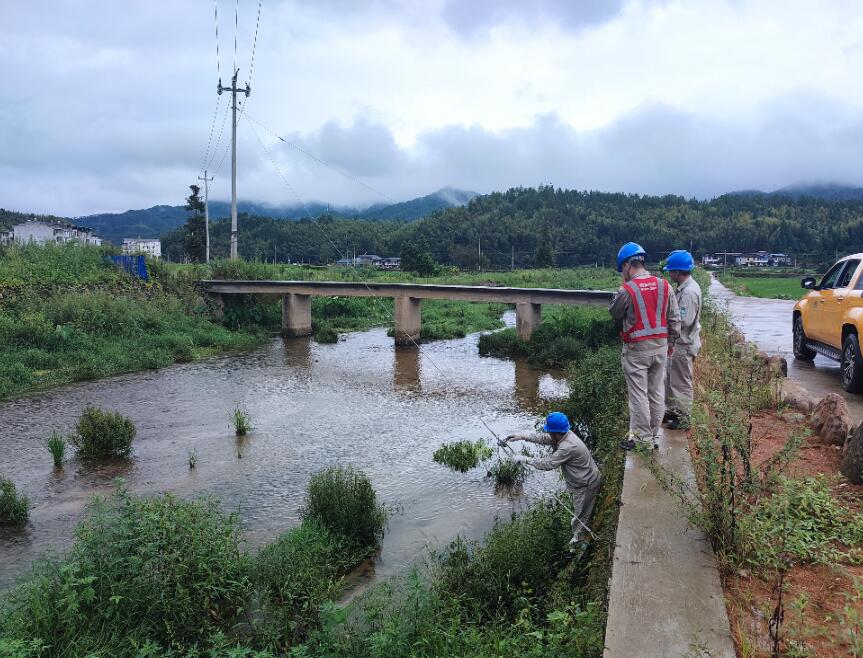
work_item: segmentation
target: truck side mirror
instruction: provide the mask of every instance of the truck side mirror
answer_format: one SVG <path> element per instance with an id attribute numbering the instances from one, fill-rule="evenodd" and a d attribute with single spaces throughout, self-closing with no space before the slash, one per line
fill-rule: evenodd
<path id="1" fill-rule="evenodd" d="M 816 281 L 815 277 L 808 276 L 801 279 L 801 286 L 802 288 L 811 290 L 816 288 Z"/>

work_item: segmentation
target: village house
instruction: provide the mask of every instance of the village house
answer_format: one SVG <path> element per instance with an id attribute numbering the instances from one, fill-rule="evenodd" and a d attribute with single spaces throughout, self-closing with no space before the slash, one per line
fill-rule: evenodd
<path id="1" fill-rule="evenodd" d="M 157 239 L 124 238 L 122 248 L 123 253 L 129 255 L 141 254 L 157 258 L 161 258 L 161 241 Z"/>
<path id="2" fill-rule="evenodd" d="M 72 225 L 67 223 L 58 221 L 54 222 L 41 220 L 28 220 L 12 227 L 11 232 L 13 242 L 17 244 L 42 244 L 51 243 L 60 244 L 73 243 L 96 246 L 101 245 L 102 241 L 90 228 Z"/>

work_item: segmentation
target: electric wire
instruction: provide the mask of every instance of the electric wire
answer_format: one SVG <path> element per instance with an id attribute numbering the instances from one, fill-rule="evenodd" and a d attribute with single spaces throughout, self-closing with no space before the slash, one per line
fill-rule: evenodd
<path id="1" fill-rule="evenodd" d="M 318 164 L 326 168 L 333 170 L 354 183 L 361 186 L 377 195 L 382 197 L 394 203 L 398 203 L 398 201 L 389 195 L 377 189 L 337 167 L 327 162 L 288 140 L 263 124 L 252 116 L 247 114 L 247 118 L 274 137 Z"/>
<path id="2" fill-rule="evenodd" d="M 236 72 L 237 68 L 237 50 L 238 28 L 239 1 L 240 0 L 236 0 L 235 7 L 235 20 L 234 43 L 234 52 L 233 67 L 233 71 Z"/>
<path id="3" fill-rule="evenodd" d="M 216 103 L 211 124 L 211 128 L 209 132 L 209 136 L 200 169 L 201 173 L 205 170 L 207 166 L 211 151 L 211 146 L 213 146 L 213 138 L 215 129 L 216 121 L 218 114 L 221 97 L 217 95 Z M 218 143 L 213 148 L 214 150 L 218 148 Z"/>
<path id="4" fill-rule="evenodd" d="M 256 46 L 260 22 L 262 4 L 263 0 L 259 0 L 258 4 L 256 24 L 251 54 L 248 82 L 250 88 L 254 71 L 255 59 Z"/>
<path id="5" fill-rule="evenodd" d="M 220 62 L 219 43 L 219 35 L 218 12 L 218 0 L 214 0 L 214 12 L 215 34 L 216 57 L 217 69 L 217 75 L 219 80 L 221 80 Z"/>
<path id="6" fill-rule="evenodd" d="M 295 190 L 283 173 L 252 123 L 249 123 L 250 128 L 279 176 L 297 200 L 299 204 L 312 222 L 339 255 L 345 258 L 340 248 L 320 225 L 317 219 L 312 215 Z M 410 341 L 420 354 L 442 377 L 448 384 L 452 385 L 452 381 L 445 371 L 439 367 L 427 352 L 422 350 L 419 344 L 412 336 L 408 335 Z M 499 446 L 503 445 L 501 438 L 487 423 L 480 412 L 474 407 L 470 400 L 466 399 L 467 406 L 496 441 Z M 362 282 L 373 298 L 383 302 L 383 297 L 375 292 L 370 286 L 367 279 L 363 277 Z M 396 325 L 395 316 L 393 311 L 392 316 L 392 324 L 395 331 Z"/>

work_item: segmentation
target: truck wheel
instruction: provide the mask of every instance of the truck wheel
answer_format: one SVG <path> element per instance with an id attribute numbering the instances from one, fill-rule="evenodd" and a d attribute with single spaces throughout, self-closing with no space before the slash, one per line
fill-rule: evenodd
<path id="1" fill-rule="evenodd" d="M 848 392 L 855 393 L 863 392 L 863 359 L 861 359 L 860 347 L 857 334 L 850 334 L 844 339 L 841 366 L 842 388 Z"/>
<path id="2" fill-rule="evenodd" d="M 802 318 L 798 316 L 794 321 L 793 328 L 793 353 L 796 359 L 807 361 L 813 361 L 817 353 L 809 348 L 806 344 L 808 340 L 805 334 L 803 326 Z"/>

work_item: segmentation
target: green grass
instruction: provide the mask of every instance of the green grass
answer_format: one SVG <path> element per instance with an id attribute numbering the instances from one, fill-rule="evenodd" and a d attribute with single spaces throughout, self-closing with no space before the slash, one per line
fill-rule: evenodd
<path id="1" fill-rule="evenodd" d="M 64 436 L 56 432 L 53 432 L 46 443 L 46 447 L 52 456 L 54 465 L 57 468 L 62 468 L 65 458 L 66 440 Z"/>
<path id="2" fill-rule="evenodd" d="M 807 291 L 800 287 L 801 276 L 785 277 L 749 277 L 729 274 L 723 275 L 719 274 L 720 281 L 738 295 L 765 298 L 770 298 L 794 300 L 800 299 Z"/>
<path id="3" fill-rule="evenodd" d="M 478 463 L 492 456 L 493 450 L 481 439 L 474 442 L 466 440 L 456 441 L 450 444 L 445 443 L 433 453 L 433 460 L 438 463 L 443 464 L 459 472 L 465 472 L 477 466 Z"/>
<path id="4" fill-rule="evenodd" d="M 26 524 L 29 518 L 29 499 L 18 493 L 15 484 L 10 480 L 4 477 L 0 476 L 0 526 L 6 525 L 13 526 L 22 526 Z"/>
<path id="5" fill-rule="evenodd" d="M 103 411 L 94 407 L 87 407 L 78 420 L 76 426 L 76 431 L 72 438 L 72 442 L 81 457 L 88 459 L 120 458 L 125 459 L 130 458 L 132 451 L 132 442 L 136 434 L 136 429 L 132 420 L 116 412 Z"/>
<path id="6" fill-rule="evenodd" d="M 233 411 L 231 415 L 231 422 L 237 436 L 243 436 L 249 433 L 253 428 L 248 411 L 238 406 Z"/>
<path id="7" fill-rule="evenodd" d="M 513 489 L 522 485 L 528 474 L 528 469 L 524 464 L 515 461 L 503 455 L 488 468 L 487 476 L 493 478 L 496 487 Z"/>

